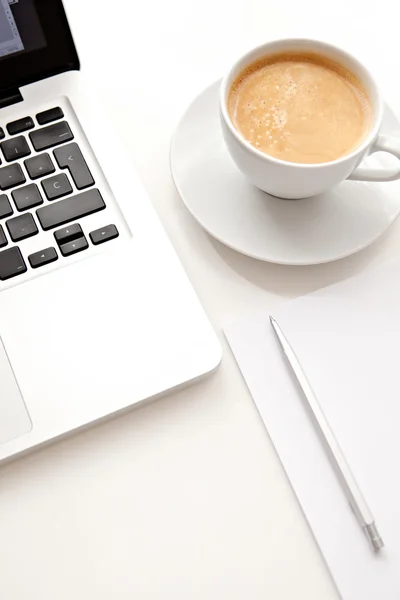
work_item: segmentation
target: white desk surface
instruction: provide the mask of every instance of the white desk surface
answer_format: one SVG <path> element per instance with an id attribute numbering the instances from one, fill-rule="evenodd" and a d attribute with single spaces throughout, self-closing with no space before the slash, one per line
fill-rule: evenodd
<path id="1" fill-rule="evenodd" d="M 400 249 L 400 220 L 382 241 L 359 255 L 325 267 L 289 268 L 260 263 L 237 254 L 209 238 L 188 215 L 175 190 L 169 172 L 169 140 L 176 124 L 191 97 L 222 74 L 237 54 L 272 37 L 311 36 L 342 44 L 370 64 L 394 108 L 400 101 L 400 46 L 394 0 L 383 0 L 370 6 L 358 0 L 338 0 L 329 4 L 316 0 L 203 0 L 199 3 L 180 0 L 137 2 L 133 0 L 65 0 L 84 72 L 93 80 L 166 228 L 219 335 L 225 352 L 220 371 L 207 381 L 158 402 L 58 443 L 0 469 L 0 598 L 6 600 L 129 600 L 222 600 L 294 600 L 338 600 L 336 592 L 269 439 L 224 340 L 221 328 L 226 321 L 261 307 L 274 307 L 280 302 L 341 279 L 395 255 Z"/>

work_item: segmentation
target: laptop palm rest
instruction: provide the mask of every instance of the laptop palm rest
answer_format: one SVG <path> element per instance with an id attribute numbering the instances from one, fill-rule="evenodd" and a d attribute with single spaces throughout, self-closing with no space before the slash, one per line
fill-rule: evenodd
<path id="1" fill-rule="evenodd" d="M 20 436 L 29 432 L 32 428 L 32 424 L 10 363 L 3 343 L 0 337 L 0 445 L 10 441 Z"/>

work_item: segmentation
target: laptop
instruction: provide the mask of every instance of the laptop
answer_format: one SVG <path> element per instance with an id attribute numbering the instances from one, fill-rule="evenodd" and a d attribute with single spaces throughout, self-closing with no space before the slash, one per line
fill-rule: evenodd
<path id="1" fill-rule="evenodd" d="M 0 0 L 0 449 L 1 462 L 89 424 L 159 396 L 214 371 L 221 360 L 219 341 L 132 167 L 107 122 L 95 91 L 86 85 L 61 0 Z"/>

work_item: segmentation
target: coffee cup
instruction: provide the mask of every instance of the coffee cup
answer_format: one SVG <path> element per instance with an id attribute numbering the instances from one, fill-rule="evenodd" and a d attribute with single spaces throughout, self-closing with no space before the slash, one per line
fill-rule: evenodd
<path id="1" fill-rule="evenodd" d="M 374 182 L 386 182 L 400 179 L 400 162 L 397 168 L 383 169 L 376 169 L 361 165 L 364 158 L 373 153 L 383 151 L 391 154 L 400 160 L 400 138 L 380 135 L 384 107 L 382 98 L 376 82 L 366 67 L 354 57 L 338 47 L 319 41 L 308 39 L 285 39 L 266 43 L 252 50 L 237 60 L 223 80 L 220 89 L 220 116 L 224 139 L 231 156 L 239 169 L 253 185 L 274 196 L 289 199 L 298 199 L 320 194 L 347 179 Z M 262 151 L 247 140 L 234 124 L 228 110 L 228 100 L 232 86 L 239 76 L 257 62 L 285 53 L 293 55 L 303 54 L 316 56 L 339 65 L 358 80 L 367 95 L 371 113 L 367 129 L 357 145 L 344 155 L 329 161 L 312 163 L 287 161 Z"/>

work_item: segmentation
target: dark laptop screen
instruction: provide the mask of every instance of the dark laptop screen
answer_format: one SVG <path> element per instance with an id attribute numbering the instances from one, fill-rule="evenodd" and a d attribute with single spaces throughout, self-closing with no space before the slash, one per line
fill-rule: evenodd
<path id="1" fill-rule="evenodd" d="M 0 60 L 12 54 L 30 52 L 46 46 L 46 41 L 44 35 L 33 0 L 0 0 Z"/>
<path id="2" fill-rule="evenodd" d="M 41 79 L 67 71 L 79 69 L 79 61 L 63 6 L 62 0 L 0 0 L 0 106 L 6 106 L 9 100 L 18 96 L 17 90 L 25 85 Z"/>

